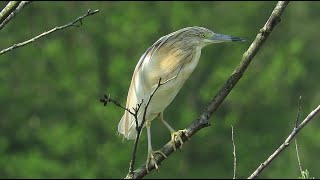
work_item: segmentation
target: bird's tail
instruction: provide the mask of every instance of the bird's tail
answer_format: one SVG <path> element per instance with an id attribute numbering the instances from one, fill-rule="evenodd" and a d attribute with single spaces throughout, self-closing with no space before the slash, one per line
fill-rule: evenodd
<path id="1" fill-rule="evenodd" d="M 137 133 L 136 128 L 135 121 L 133 116 L 127 112 L 125 112 L 120 121 L 118 125 L 118 132 L 124 136 L 127 140 L 134 140 L 136 137 Z"/>

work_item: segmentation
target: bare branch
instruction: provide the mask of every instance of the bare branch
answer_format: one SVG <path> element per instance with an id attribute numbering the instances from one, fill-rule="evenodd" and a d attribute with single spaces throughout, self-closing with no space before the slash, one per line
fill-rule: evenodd
<path id="1" fill-rule="evenodd" d="M 236 179 L 236 149 L 234 139 L 234 135 L 233 126 L 231 125 L 232 134 L 232 138 L 233 150 L 234 164 L 233 163 L 234 166 L 233 179 Z"/>
<path id="2" fill-rule="evenodd" d="M 297 138 L 295 138 L 295 147 L 298 163 L 299 169 L 302 176 L 303 176 L 303 172 L 300 160 L 299 152 L 298 149 Z M 301 98 L 302 98 L 300 95 L 298 103 L 298 107 L 296 119 L 295 128 L 299 127 L 298 126 L 299 119 L 301 110 Z"/>
<path id="3" fill-rule="evenodd" d="M 0 23 L 1 23 L 15 10 L 18 6 L 20 2 L 21 1 L 10 1 L 7 5 L 0 13 Z"/>
<path id="4" fill-rule="evenodd" d="M 280 21 L 280 16 L 284 11 L 289 2 L 287 1 L 279 1 L 270 16 L 263 28 L 260 31 L 246 52 L 244 53 L 241 61 L 227 81 L 207 106 L 207 107 L 199 116 L 186 130 L 189 138 L 182 136 L 183 142 L 188 141 L 190 137 L 201 129 L 209 126 L 210 124 L 208 120 L 217 109 L 227 96 L 240 79 L 255 55 L 266 40 L 273 29 Z M 144 163 L 139 169 L 135 170 L 134 176 L 126 177 L 127 178 L 141 178 L 148 174 Z M 174 152 L 173 143 L 170 141 L 160 149 L 167 157 Z M 160 164 L 165 158 L 160 155 L 155 155 L 156 164 Z M 180 140 L 174 143 L 176 147 L 180 147 Z M 149 171 L 153 170 L 155 166 L 149 167 Z"/>
<path id="5" fill-rule="evenodd" d="M 24 46 L 37 40 L 38 39 L 48 35 L 54 32 L 70 27 L 78 27 L 80 26 L 75 24 L 78 22 L 80 22 L 80 25 L 82 25 L 82 19 L 87 18 L 85 17 L 90 16 L 100 11 L 98 10 L 90 11 L 90 9 L 89 9 L 86 14 L 83 15 L 79 17 L 73 21 L 65 25 L 56 27 L 37 36 L 33 38 L 28 40 L 21 43 L 15 44 L 12 46 L 8 48 L 4 49 L 0 51 L 0 55 L 1 55 L 7 52 L 20 47 Z"/>
<path id="6" fill-rule="evenodd" d="M 161 77 L 159 81 L 160 85 L 159 88 L 162 84 L 163 85 L 171 81 L 177 77 L 177 75 L 169 79 L 162 83 L 160 83 Z"/>
<path id="7" fill-rule="evenodd" d="M 152 98 L 156 92 L 160 87 L 160 86 L 164 85 L 170 81 L 176 78 L 178 76 L 175 76 L 171 78 L 162 83 L 161 84 L 161 79 L 160 77 L 158 83 L 156 87 L 150 95 L 148 100 L 145 106 L 144 111 L 144 112 L 141 124 L 138 126 L 136 126 L 137 134 L 136 138 L 134 142 L 134 147 L 131 161 L 130 162 L 129 169 L 129 173 L 128 173 L 126 178 L 130 178 L 134 176 L 134 167 L 136 152 L 138 143 L 142 128 L 146 120 L 146 114 L 147 110 Z M 136 121 L 138 121 L 137 119 L 136 117 Z"/>
<path id="8" fill-rule="evenodd" d="M 299 126 L 294 128 L 292 132 L 287 138 L 284 142 L 285 143 L 281 144 L 279 148 L 264 162 L 248 177 L 248 179 L 252 179 L 258 177 L 259 174 L 277 157 L 284 149 L 288 147 L 290 142 L 297 134 L 315 115 L 320 112 L 320 105 L 318 105 L 318 107 L 311 112 L 299 125 Z"/>
<path id="9" fill-rule="evenodd" d="M 298 148 L 297 140 L 295 137 L 295 148 L 298 162 L 299 169 L 302 176 L 303 176 L 303 172 L 300 159 Z"/>
<path id="10" fill-rule="evenodd" d="M 131 177 L 134 176 L 134 167 L 136 156 L 137 149 L 138 143 L 142 128 L 146 120 L 145 118 L 146 116 L 146 112 L 150 102 L 153 96 L 158 89 L 161 85 L 161 78 L 160 78 L 156 87 L 152 93 L 151 93 L 147 102 L 144 109 L 142 121 L 140 125 L 138 126 L 136 126 L 137 134 L 134 143 L 133 151 L 131 160 L 129 166 L 129 174 L 128 172 L 127 177 Z M 137 121 L 138 123 L 138 120 Z"/>
<path id="11" fill-rule="evenodd" d="M 6 17 L 4 21 L 0 23 L 0 30 L 13 18 L 14 18 L 16 14 L 20 12 L 23 8 L 31 2 L 32 1 L 21 1 L 21 2 L 15 10 L 11 12 L 11 13 L 7 18 Z"/>
<path id="12" fill-rule="evenodd" d="M 120 103 L 115 100 L 111 98 L 110 94 L 108 95 L 104 94 L 104 98 L 101 98 L 100 101 L 101 102 L 104 104 L 105 107 L 109 102 L 111 102 L 117 106 L 123 109 L 128 112 L 132 115 L 135 116 L 135 113 L 134 113 L 125 107 L 120 104 Z"/>
<path id="13" fill-rule="evenodd" d="M 160 87 L 161 86 L 176 78 L 178 76 L 175 76 L 169 79 L 164 82 L 161 82 L 161 78 L 160 77 L 156 87 L 150 95 L 148 100 L 146 104 L 144 109 L 142 121 L 140 125 L 139 126 L 138 119 L 138 114 L 141 106 L 144 100 L 142 98 L 141 103 L 137 104 L 137 107 L 132 109 L 135 111 L 133 112 L 129 109 L 123 106 L 118 102 L 115 100 L 111 99 L 110 95 L 106 95 L 106 93 L 103 98 L 100 99 L 100 103 L 101 101 L 104 105 L 105 106 L 110 102 L 130 113 L 135 119 L 137 135 L 135 139 L 134 144 L 131 161 L 130 160 L 129 168 L 129 172 L 127 175 L 127 177 L 132 177 L 134 173 L 133 171 L 136 157 L 137 147 L 142 128 L 146 120 L 146 115 L 147 109 L 150 103 L 152 98 L 156 92 Z"/>
<path id="14" fill-rule="evenodd" d="M 118 102 L 110 97 L 110 93 L 109 95 L 104 94 L 104 97 L 100 99 L 100 103 L 101 101 L 104 105 L 105 106 L 110 102 L 111 102 L 122 109 L 123 109 L 129 113 L 133 116 L 134 116 L 138 134 L 135 140 L 134 145 L 132 156 L 132 158 L 130 162 L 129 168 L 129 172 L 132 173 L 133 173 L 133 170 L 136 157 L 135 159 L 135 157 L 137 148 L 137 144 L 139 139 L 139 136 L 142 128 L 142 124 L 141 127 L 138 124 L 138 113 L 143 102 L 143 98 L 141 101 L 142 102 L 136 105 L 138 106 L 131 108 L 135 111 L 133 112 L 129 109 L 123 106 Z"/>
<path id="15" fill-rule="evenodd" d="M 144 102 L 144 98 L 143 100 L 142 98 L 141 103 L 137 104 L 136 108 L 133 108 L 134 112 L 135 111 L 134 115 L 136 127 L 140 126 L 139 125 L 138 120 L 138 113 L 140 109 L 143 102 Z"/>
<path id="16" fill-rule="evenodd" d="M 301 107 L 301 97 L 302 99 L 301 95 L 299 98 L 298 105 L 298 109 L 296 119 L 295 127 L 299 126 L 298 125 L 299 117 L 300 117 Z"/>

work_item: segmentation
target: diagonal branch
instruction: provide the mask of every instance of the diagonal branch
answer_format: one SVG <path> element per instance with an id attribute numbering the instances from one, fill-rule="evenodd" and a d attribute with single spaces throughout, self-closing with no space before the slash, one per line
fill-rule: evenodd
<path id="1" fill-rule="evenodd" d="M 287 147 L 288 147 L 290 142 L 297 134 L 307 123 L 311 121 L 311 120 L 316 114 L 320 112 L 320 105 L 318 105 L 318 107 L 311 112 L 299 125 L 300 126 L 294 127 L 294 128 L 292 132 L 287 138 L 284 142 L 285 143 L 281 144 L 279 148 L 264 162 L 248 177 L 248 179 L 252 179 L 258 177 L 258 176 L 277 156 Z"/>
<path id="2" fill-rule="evenodd" d="M 227 81 L 223 86 L 218 92 L 205 109 L 193 123 L 186 129 L 189 138 L 201 129 L 206 127 L 210 125 L 208 120 L 217 109 L 227 96 L 240 79 L 248 66 L 260 48 L 266 40 L 273 29 L 280 21 L 280 16 L 284 11 L 289 2 L 287 1 L 279 1 L 270 16 L 263 28 L 260 31 L 246 52 L 244 53 L 241 61 Z M 128 177 L 126 178 L 140 178 L 144 177 L 147 173 L 146 167 L 144 163 L 139 169 L 135 170 L 134 176 Z M 169 142 L 159 150 L 164 153 L 167 157 L 174 152 L 173 143 Z M 156 164 L 160 164 L 165 158 L 159 155 L 155 155 Z M 183 143 L 189 139 L 184 136 L 182 137 Z M 154 165 L 148 167 L 150 171 L 154 169 Z M 175 145 L 178 147 L 180 146 L 180 142 L 178 140 Z"/>
<path id="3" fill-rule="evenodd" d="M 21 1 L 21 2 L 16 9 L 11 12 L 11 14 L 2 21 L 0 21 L 0 30 L 13 18 L 14 18 L 16 14 L 20 12 L 23 8 L 31 2 L 32 1 Z"/>
<path id="4" fill-rule="evenodd" d="M 80 22 L 80 25 L 82 25 L 82 20 L 88 16 L 90 16 L 99 12 L 99 10 L 96 10 L 92 11 L 89 9 L 86 14 L 83 15 L 79 17 L 73 21 L 65 25 L 56 27 L 37 36 L 33 38 L 28 40 L 21 43 L 15 44 L 12 46 L 8 48 L 4 49 L 0 51 L 0 55 L 1 55 L 7 52 L 17 48 L 22 47 L 33 42 L 54 32 L 70 27 L 80 27 L 76 23 Z"/>
<path id="5" fill-rule="evenodd" d="M 0 13 L 0 23 L 1 23 L 15 10 L 18 6 L 20 2 L 21 1 L 10 1 L 7 5 Z"/>

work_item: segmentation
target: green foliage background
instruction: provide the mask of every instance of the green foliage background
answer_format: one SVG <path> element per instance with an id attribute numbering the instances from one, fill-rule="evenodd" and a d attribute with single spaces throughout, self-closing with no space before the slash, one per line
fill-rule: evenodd
<path id="1" fill-rule="evenodd" d="M 91 2 L 87 2 L 33 2 L 20 12 L 0 33 L 0 49 L 6 48 L 16 43 L 21 42 L 56 26 L 66 24 L 90 9 L 100 9 L 99 13 L 84 20 L 83 26 L 60 31 L 25 47 L 0 56 L 0 178 L 123 178 L 127 173 L 133 142 L 129 141 L 122 142 L 122 138 L 116 135 L 117 125 L 124 111 L 112 105 L 105 107 L 98 101 L 104 93 L 108 93 L 124 105 L 135 64 L 146 49 L 162 36 L 188 26 L 202 26 L 217 32 L 247 38 L 247 43 L 229 43 L 212 45 L 203 49 L 199 65 L 170 106 L 165 110 L 165 117 L 175 129 L 182 129 L 188 126 L 206 106 L 240 61 L 242 54 L 248 47 L 268 18 L 277 2 Z M 283 15 L 281 23 L 276 27 L 258 53 L 240 81 L 212 118 L 212 126 L 201 131 L 185 144 L 181 152 L 176 152 L 160 165 L 160 173 L 152 172 L 147 178 L 231 178 L 233 174 L 233 163 L 231 133 L 231 124 L 234 128 L 239 178 L 246 178 L 283 142 L 294 126 L 299 95 L 302 95 L 302 106 L 301 119 L 320 103 L 319 49 L 320 2 L 290 2 Z M 319 151 L 320 147 L 319 114 L 298 136 L 298 140 L 303 168 L 309 170 L 311 177 L 320 177 L 319 167 L 320 163 Z M 261 175 L 260 178 L 296 178 L 300 175 L 293 143 Z M 158 149 L 171 138 L 168 131 L 157 119 L 152 126 L 154 149 Z M 146 133 L 144 132 L 138 148 L 137 165 L 144 163 L 147 155 Z M 2 8 L 7 2 L 0 2 Z"/>

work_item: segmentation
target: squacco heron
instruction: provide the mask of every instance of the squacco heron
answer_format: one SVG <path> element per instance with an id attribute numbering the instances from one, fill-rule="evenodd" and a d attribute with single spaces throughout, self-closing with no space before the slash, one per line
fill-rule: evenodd
<path id="1" fill-rule="evenodd" d="M 151 100 L 146 113 L 146 118 L 144 126 L 147 130 L 148 150 L 147 167 L 151 160 L 153 160 L 156 168 L 158 167 L 154 159 L 154 154 L 159 153 L 166 157 L 162 152 L 153 151 L 151 143 L 151 131 L 150 129 L 152 120 L 159 116 L 165 127 L 167 127 L 171 133 L 171 140 L 175 146 L 175 141 L 179 140 L 182 146 L 181 133 L 185 132 L 185 130 L 176 131 L 164 120 L 163 115 L 164 110 L 172 101 L 196 67 L 200 57 L 202 48 L 209 44 L 236 41 L 244 41 L 244 39 L 227 35 L 219 34 L 213 32 L 205 28 L 196 26 L 192 27 L 187 27 L 164 36 L 159 39 L 150 47 L 146 51 L 141 57 L 134 70 L 130 86 L 127 97 L 126 108 L 131 109 L 137 106 L 143 98 L 144 101 L 138 114 L 138 122 L 141 124 L 143 116 L 144 107 L 150 95 L 157 86 L 160 78 L 162 83 L 172 79 L 158 89 Z M 129 140 L 135 140 L 137 133 L 135 119 L 131 114 L 126 111 L 122 117 L 118 126 L 118 132 L 124 135 L 125 138 Z"/>

